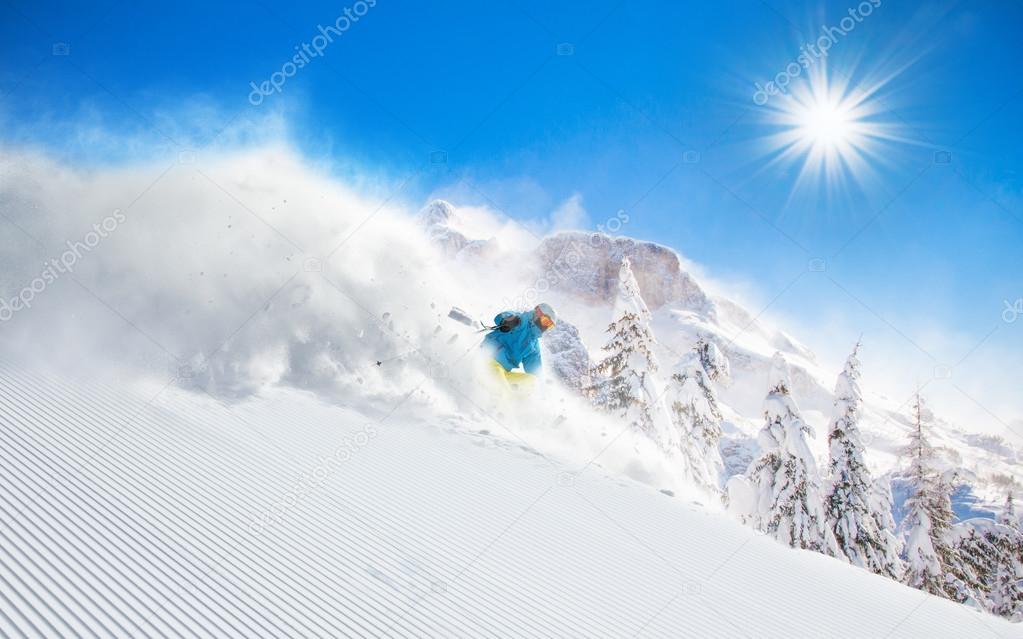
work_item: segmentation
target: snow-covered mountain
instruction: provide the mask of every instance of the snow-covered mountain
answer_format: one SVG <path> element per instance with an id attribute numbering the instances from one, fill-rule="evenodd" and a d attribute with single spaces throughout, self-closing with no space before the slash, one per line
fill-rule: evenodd
<path id="1" fill-rule="evenodd" d="M 838 371 L 823 370 L 810 350 L 781 329 L 763 324 L 756 315 L 736 302 L 707 290 L 685 267 L 684 259 L 670 247 L 622 236 L 572 231 L 549 235 L 508 260 L 530 266 L 520 277 L 531 284 L 531 291 L 511 301 L 522 307 L 541 299 L 554 302 L 579 335 L 580 346 L 570 351 L 571 363 L 558 365 L 555 371 L 568 370 L 571 385 L 577 388 L 576 373 L 599 353 L 618 286 L 617 276 L 623 259 L 629 259 L 644 301 L 652 312 L 659 360 L 671 368 L 695 343 L 699 335 L 716 344 L 727 357 L 731 372 L 731 382 L 718 389 L 727 419 L 727 432 L 721 446 L 731 473 L 742 471 L 756 451 L 755 437 L 762 424 L 761 407 L 773 355 L 780 352 L 790 365 L 794 396 L 817 435 L 809 444 L 820 460 L 826 459 L 825 427 L 834 402 L 833 383 Z M 948 468 L 957 471 L 963 484 L 957 494 L 956 509 L 968 515 L 986 507 L 993 511 L 1010 487 L 1023 488 L 1023 449 L 997 437 L 972 434 L 939 418 L 933 436 Z M 901 472 L 900 453 L 910 428 L 906 407 L 882 397 L 867 397 L 862 426 L 869 462 L 876 475 Z M 468 235 L 454 205 L 437 199 L 420 211 L 419 219 L 428 233 L 454 260 L 471 262 L 481 255 L 480 247 L 488 246 L 492 252 L 500 242 L 496 237 Z M 564 359 L 564 339 L 558 338 L 551 354 Z"/>

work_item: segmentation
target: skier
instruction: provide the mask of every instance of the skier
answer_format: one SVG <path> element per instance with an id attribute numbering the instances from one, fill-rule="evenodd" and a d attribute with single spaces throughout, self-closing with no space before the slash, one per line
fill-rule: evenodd
<path id="1" fill-rule="evenodd" d="M 498 314 L 494 319 L 495 326 L 489 327 L 491 331 L 482 342 L 481 347 L 493 357 L 490 365 L 499 383 L 506 388 L 519 388 L 531 386 L 536 374 L 541 371 L 541 356 L 539 340 L 542 334 L 554 326 L 556 321 L 556 314 L 552 307 L 545 303 L 541 303 L 531 310 L 521 312 L 505 311 Z M 514 370 L 521 365 L 522 372 Z"/>

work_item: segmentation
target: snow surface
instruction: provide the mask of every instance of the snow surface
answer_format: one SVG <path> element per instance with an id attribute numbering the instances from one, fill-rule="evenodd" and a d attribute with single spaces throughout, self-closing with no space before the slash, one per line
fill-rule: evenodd
<path id="1" fill-rule="evenodd" d="M 728 517 L 590 468 L 582 470 L 483 431 L 495 426 L 398 407 L 370 414 L 324 402 L 307 392 L 280 388 L 231 404 L 173 386 L 81 383 L 3 366 L 0 370 L 0 559 L 0 636 L 106 636 L 711 637 L 1023 637 L 1023 629 L 811 552 L 791 550 L 736 523 Z"/>

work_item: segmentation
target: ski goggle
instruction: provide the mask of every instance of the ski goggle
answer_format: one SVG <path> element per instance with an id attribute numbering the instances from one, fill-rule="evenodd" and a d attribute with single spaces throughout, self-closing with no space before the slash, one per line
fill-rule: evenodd
<path id="1" fill-rule="evenodd" d="M 555 325 L 554 319 L 544 313 L 539 306 L 534 309 L 535 318 L 534 319 L 537 325 L 544 331 L 545 331 L 551 328 Z"/>

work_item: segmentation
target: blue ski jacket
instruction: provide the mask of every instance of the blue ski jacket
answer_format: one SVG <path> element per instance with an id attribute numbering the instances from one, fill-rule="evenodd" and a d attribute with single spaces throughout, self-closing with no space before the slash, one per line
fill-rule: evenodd
<path id="1" fill-rule="evenodd" d="M 494 319 L 494 324 L 499 326 L 507 319 L 517 316 L 520 320 L 517 326 L 506 332 L 496 329 L 490 332 L 484 339 L 481 347 L 491 353 L 493 357 L 506 371 L 510 371 L 521 364 L 525 373 L 536 374 L 541 370 L 541 351 L 539 339 L 543 333 L 533 320 L 534 314 L 532 310 L 519 313 L 507 311 L 498 314 Z"/>

